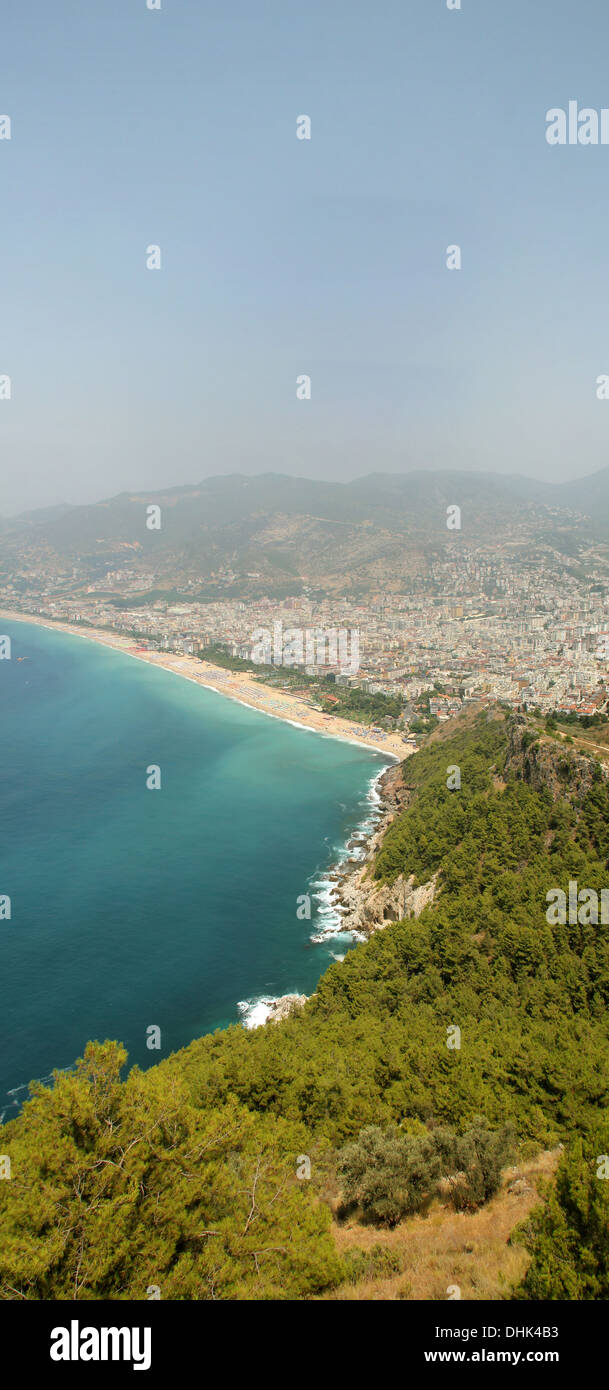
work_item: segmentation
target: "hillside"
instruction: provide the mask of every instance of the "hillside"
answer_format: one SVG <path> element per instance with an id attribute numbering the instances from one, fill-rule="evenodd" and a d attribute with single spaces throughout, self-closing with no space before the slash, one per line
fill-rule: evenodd
<path id="1" fill-rule="evenodd" d="M 383 584 L 389 593 L 428 573 L 430 564 L 456 537 L 446 526 L 447 508 L 457 502 L 462 512 L 462 535 L 466 542 L 497 544 L 497 516 L 502 515 L 501 549 L 516 546 L 519 557 L 526 560 L 527 548 L 561 554 L 568 563 L 589 551 L 591 542 L 609 540 L 609 469 L 574 484 L 546 484 L 519 476 L 445 471 L 371 475 L 346 484 L 273 475 L 208 477 L 199 484 L 155 492 L 125 493 L 87 506 L 60 506 L 2 521 L 3 559 L 8 569 L 42 566 L 71 577 L 74 564 L 82 580 L 95 578 L 109 568 L 147 573 L 151 567 L 165 590 L 224 574 L 231 590 L 268 591 L 269 585 L 297 593 L 303 584 L 359 594 Z M 159 531 L 146 528 L 146 509 L 151 503 L 161 507 L 162 523 Z"/>
<path id="2" fill-rule="evenodd" d="M 539 1203 L 546 1185 L 554 1176 L 561 1150 L 544 1151 L 505 1170 L 500 1191 L 475 1212 L 456 1212 L 450 1203 L 436 1201 L 428 1212 L 408 1218 L 392 1229 L 365 1227 L 355 1218 L 333 1223 L 332 1230 L 337 1250 L 347 1264 L 348 1276 L 340 1286 L 323 1297 L 342 1301 L 445 1300 L 458 1290 L 462 1300 L 504 1300 L 513 1286 L 520 1284 L 530 1260 L 518 1231 Z"/>
<path id="3" fill-rule="evenodd" d="M 364 1224 L 390 1228 L 419 1211 L 423 1222 L 442 1190 L 460 1211 L 478 1211 L 496 1194 L 504 1168 L 564 1143 L 567 1163 L 549 1225 L 530 1239 L 550 1248 L 560 1226 L 560 1251 L 543 1264 L 561 1288 L 577 1287 L 582 1298 L 606 1297 L 609 1290 L 609 1199 L 594 1173 L 595 1156 L 609 1149 L 609 1025 L 609 945 L 606 928 L 587 919 L 549 923 L 546 894 L 573 881 L 601 893 L 609 854 L 609 785 L 599 765 L 548 740 L 548 752 L 526 726 L 497 712 L 448 728 L 407 762 L 408 803 L 393 819 L 372 866 L 371 883 L 391 883 L 404 872 L 423 884 L 436 874 L 437 892 L 418 915 L 387 925 L 329 969 L 301 1013 L 250 1033 L 237 1026 L 204 1038 L 145 1072 L 118 1079 L 126 1057 L 117 1044 L 91 1045 L 78 1072 L 58 1077 L 53 1091 L 37 1086 L 23 1114 L 3 1130 L 3 1144 L 12 1161 L 13 1180 L 0 1185 L 0 1288 L 3 1297 L 140 1297 L 149 1283 L 161 1286 L 165 1298 L 309 1298 L 342 1288 L 347 1272 L 333 1239 L 328 1194 L 341 1192 L 344 1208 Z M 565 1297 L 541 1272 L 531 1296 Z M 460 767 L 461 788 L 447 789 L 447 768 Z M 587 1259 L 577 1265 L 583 1237 Z"/>

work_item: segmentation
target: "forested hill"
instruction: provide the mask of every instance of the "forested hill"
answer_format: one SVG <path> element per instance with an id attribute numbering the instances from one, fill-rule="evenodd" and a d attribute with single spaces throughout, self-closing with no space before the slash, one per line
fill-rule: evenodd
<path id="1" fill-rule="evenodd" d="M 385 834 L 372 874 L 381 880 L 412 872 L 422 884 L 438 873 L 438 892 L 419 917 L 389 925 L 330 968 L 301 1014 L 249 1033 L 238 1026 L 203 1038 L 149 1070 L 118 1077 L 126 1056 L 118 1043 L 90 1044 L 76 1073 L 58 1076 L 53 1090 L 37 1087 L 21 1116 L 2 1130 L 2 1149 L 11 1159 L 11 1180 L 0 1184 L 0 1295 L 8 1298 L 145 1298 L 151 1285 L 165 1298 L 304 1298 L 330 1292 L 346 1275 L 333 1243 L 327 1194 L 337 1186 L 366 1219 L 390 1223 L 426 1205 L 458 1169 L 460 1209 L 472 1209 L 493 1193 L 510 1143 L 516 1155 L 566 1144 L 556 1193 L 527 1236 L 534 1258 L 519 1297 L 607 1297 L 609 1290 L 609 1184 L 597 1178 L 597 1157 L 609 1151 L 609 926 L 584 920 L 549 923 L 546 895 L 573 882 L 598 896 L 608 880 L 609 788 L 601 767 L 498 711 L 443 730 L 403 767 L 410 802 Z"/>

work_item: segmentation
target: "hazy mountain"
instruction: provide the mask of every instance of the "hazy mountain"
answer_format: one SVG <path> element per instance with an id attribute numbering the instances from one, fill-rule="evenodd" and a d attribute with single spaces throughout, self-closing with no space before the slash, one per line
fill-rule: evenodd
<path id="1" fill-rule="evenodd" d="M 3 524 L 3 558 L 18 564 L 19 556 L 102 567 L 140 567 L 179 581 L 188 575 L 206 576 L 224 569 L 245 574 L 255 571 L 262 579 L 324 581 L 348 574 L 351 585 L 378 583 L 387 567 L 399 577 L 417 567 L 422 554 L 443 546 L 457 534 L 446 527 L 447 506 L 459 505 L 462 516 L 461 537 L 474 543 L 487 539 L 544 541 L 573 555 L 586 541 L 609 538 L 609 467 L 576 483 L 548 484 L 515 474 L 415 471 L 401 475 L 372 474 L 344 484 L 271 474 L 211 477 L 198 484 L 148 493 L 124 493 L 88 506 L 60 506 L 29 512 Z M 161 507 L 161 530 L 149 530 L 145 524 L 150 503 Z"/>

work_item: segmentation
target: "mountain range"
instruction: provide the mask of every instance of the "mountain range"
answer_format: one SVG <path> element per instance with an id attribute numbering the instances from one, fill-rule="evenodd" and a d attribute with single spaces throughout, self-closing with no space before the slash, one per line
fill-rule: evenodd
<path id="1" fill-rule="evenodd" d="M 547 546 L 571 558 L 581 549 L 609 540 L 609 472 L 608 468 L 582 479 L 565 483 L 544 483 L 521 475 L 448 471 L 372 474 L 343 484 L 277 474 L 212 476 L 197 484 L 151 492 L 125 492 L 93 504 L 33 510 L 0 522 L 4 570 L 34 563 L 79 566 L 92 576 L 110 568 L 142 569 L 177 584 L 223 574 L 259 578 L 259 582 L 338 585 L 368 589 L 392 576 L 396 584 L 424 568 L 427 559 L 457 541 L 467 546 L 495 542 L 498 547 L 527 543 Z M 146 527 L 147 509 L 151 504 L 162 509 L 159 530 Z M 460 507 L 460 530 L 447 528 L 447 507 Z"/>

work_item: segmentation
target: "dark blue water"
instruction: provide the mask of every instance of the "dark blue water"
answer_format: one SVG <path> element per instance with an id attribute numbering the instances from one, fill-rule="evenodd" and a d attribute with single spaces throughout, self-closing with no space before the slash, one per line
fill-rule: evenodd
<path id="1" fill-rule="evenodd" d="M 366 790 L 386 760 L 353 745 L 293 728 L 168 673 L 78 637 L 0 619 L 0 630 L 12 636 L 12 660 L 0 661 L 0 893 L 11 896 L 12 919 L 0 922 L 0 1114 L 8 1118 L 25 1093 L 7 1094 L 56 1067 L 70 1066 L 90 1039 L 118 1038 L 127 1045 L 130 1061 L 146 1067 L 206 1031 L 239 1020 L 238 1002 L 293 992 L 310 993 L 332 957 L 344 944 L 310 942 L 315 922 L 296 918 L 297 900 L 336 858 L 337 851 L 370 810 Z M 146 790 L 146 767 L 161 765 L 162 790 Z M 147 1050 L 148 1026 L 161 1027 L 162 1051 Z"/>

